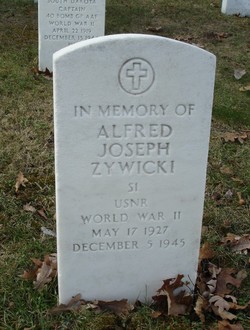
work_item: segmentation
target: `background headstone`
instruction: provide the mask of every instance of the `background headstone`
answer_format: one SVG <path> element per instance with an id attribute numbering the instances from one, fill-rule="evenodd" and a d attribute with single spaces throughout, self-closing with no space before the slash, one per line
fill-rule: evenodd
<path id="1" fill-rule="evenodd" d="M 238 15 L 243 17 L 248 16 L 250 16 L 250 0 L 223 0 L 222 3 L 222 10 L 221 8 L 222 13 L 229 15 Z"/>
<path id="2" fill-rule="evenodd" d="M 44 72 L 47 67 L 52 72 L 52 58 L 54 52 L 69 45 L 77 42 L 95 37 L 104 35 L 105 23 L 105 0 L 41 0 L 38 4 L 39 34 L 39 69 Z"/>
<path id="3" fill-rule="evenodd" d="M 65 48 L 54 55 L 54 98 L 57 216 L 59 272 L 59 298 L 61 303 L 66 303 L 74 294 L 81 293 L 83 298 L 109 300 L 126 298 L 132 301 L 139 299 L 144 301 L 151 298 L 162 284 L 162 280 L 184 274 L 187 280 L 195 284 L 201 231 L 208 149 L 215 70 L 215 56 L 194 46 L 161 37 L 138 35 L 120 35 L 97 38 Z"/>

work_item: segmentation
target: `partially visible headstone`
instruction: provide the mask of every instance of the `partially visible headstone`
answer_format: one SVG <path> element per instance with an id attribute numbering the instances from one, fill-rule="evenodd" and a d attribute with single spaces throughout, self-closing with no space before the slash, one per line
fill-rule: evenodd
<path id="1" fill-rule="evenodd" d="M 222 5 L 222 10 L 221 8 L 222 13 L 229 15 L 238 15 L 243 17 L 250 16 L 250 0 L 223 0 Z"/>
<path id="2" fill-rule="evenodd" d="M 54 55 L 54 100 L 57 214 L 57 227 L 59 268 L 59 301 L 64 304 L 74 295 L 80 292 L 85 300 L 99 299 L 109 300 L 126 298 L 130 300 L 150 300 L 165 279 L 184 274 L 191 286 L 196 281 L 202 219 L 215 70 L 215 56 L 194 46 L 166 38 L 143 35 L 120 35 L 97 38 L 65 48 Z"/>
<path id="3" fill-rule="evenodd" d="M 39 69 L 44 72 L 46 68 L 52 71 L 52 61 L 53 53 L 71 44 L 81 41 L 104 35 L 105 21 L 105 0 L 40 0 L 38 4 L 39 34 Z"/>

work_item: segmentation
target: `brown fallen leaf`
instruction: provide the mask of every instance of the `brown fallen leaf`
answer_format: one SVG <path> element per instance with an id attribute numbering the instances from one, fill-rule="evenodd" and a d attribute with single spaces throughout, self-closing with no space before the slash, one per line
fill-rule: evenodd
<path id="1" fill-rule="evenodd" d="M 51 281 L 57 274 L 57 255 L 55 254 L 45 255 L 43 262 L 42 260 L 33 258 L 31 259 L 34 264 L 35 267 L 32 269 L 24 272 L 21 276 L 23 279 L 28 280 L 33 280 L 34 288 L 39 290 L 43 289 L 45 285 Z"/>
<path id="2" fill-rule="evenodd" d="M 250 303 L 250 301 L 248 304 L 241 306 L 243 305 L 238 305 L 237 303 L 233 302 L 229 302 L 230 308 L 230 309 L 239 310 L 244 310 L 248 308 Z"/>
<path id="3" fill-rule="evenodd" d="M 76 296 L 72 297 L 68 303 L 69 304 L 61 304 L 49 310 L 49 313 L 52 314 L 59 314 L 65 312 L 78 311 L 80 310 L 82 305 L 86 305 L 86 303 L 85 301 L 81 299 L 81 294 L 77 294 Z"/>
<path id="4" fill-rule="evenodd" d="M 32 269 L 34 270 L 24 271 L 24 272 L 21 276 L 23 279 L 28 280 L 35 280 L 36 278 L 37 273 L 37 269 Z"/>
<path id="5" fill-rule="evenodd" d="M 48 220 L 47 215 L 46 217 L 45 210 L 43 209 L 38 210 L 37 212 L 40 216 L 46 220 Z"/>
<path id="6" fill-rule="evenodd" d="M 100 300 L 95 303 L 93 303 L 100 307 L 100 309 L 104 311 L 108 311 L 112 312 L 117 315 L 123 315 L 125 316 L 129 314 L 129 312 L 133 310 L 133 305 L 129 304 L 127 299 L 123 299 L 119 301 L 115 300 L 116 301 L 107 301 L 109 302 L 102 301 Z"/>
<path id="7" fill-rule="evenodd" d="M 212 259 L 215 255 L 215 253 L 212 248 L 210 244 L 211 243 L 205 242 L 200 249 L 199 258 L 199 264 L 200 264 L 202 260 L 207 259 Z"/>
<path id="8" fill-rule="evenodd" d="M 233 234 L 234 233 L 227 233 L 227 236 L 222 239 L 221 238 L 221 243 L 225 244 L 223 245 L 227 245 L 231 244 L 231 243 L 239 240 L 241 236 Z"/>
<path id="9" fill-rule="evenodd" d="M 238 142 L 242 144 L 247 140 L 248 136 L 247 132 L 226 132 L 220 137 L 226 142 L 234 142 L 232 143 Z"/>
<path id="10" fill-rule="evenodd" d="M 192 296 L 184 290 L 180 291 L 176 295 L 174 291 L 181 288 L 185 283 L 182 281 L 183 275 L 178 275 L 177 278 L 173 278 L 163 281 L 163 286 L 157 291 L 157 295 L 153 297 L 153 301 L 154 300 L 158 308 L 163 311 L 164 314 L 171 315 L 175 315 L 186 314 L 191 307 L 192 301 Z M 166 309 L 167 306 L 167 311 Z"/>
<path id="11" fill-rule="evenodd" d="M 242 281 L 232 276 L 232 275 L 237 273 L 236 272 L 234 269 L 230 268 L 223 268 L 219 274 L 218 275 L 217 280 L 217 284 L 215 294 L 217 295 L 221 295 L 221 296 L 229 294 L 232 292 L 233 288 L 229 288 L 228 285 L 229 284 L 238 288 L 240 287 Z"/>
<path id="12" fill-rule="evenodd" d="M 247 85 L 239 88 L 239 91 L 243 92 L 250 91 L 250 83 Z"/>
<path id="13" fill-rule="evenodd" d="M 28 181 L 29 180 L 25 178 L 22 172 L 20 172 L 17 177 L 16 183 L 15 185 L 15 189 L 16 193 L 19 191 L 20 187 L 25 187 L 25 185 Z"/>
<path id="14" fill-rule="evenodd" d="M 221 268 L 219 268 L 215 265 L 211 263 L 209 263 L 208 269 L 211 275 L 211 279 L 210 280 L 206 282 L 207 287 L 210 293 L 214 293 L 216 291 L 217 285 L 217 278 L 221 271 Z"/>
<path id="15" fill-rule="evenodd" d="M 27 271 L 23 271 L 25 272 L 20 276 L 24 279 L 27 280 L 35 280 L 36 278 L 38 269 L 42 266 L 42 261 L 39 259 L 31 258 L 33 259 L 31 259 L 35 266 L 33 269 Z"/>
<path id="16" fill-rule="evenodd" d="M 238 241 L 232 244 L 231 245 L 231 250 L 240 254 L 247 254 L 249 252 L 250 248 L 250 235 L 243 235 Z"/>
<path id="17" fill-rule="evenodd" d="M 240 323 L 232 324 L 228 321 L 226 320 L 222 320 L 224 321 L 219 321 L 218 324 L 218 330 L 244 330 L 244 329 L 241 325 Z"/>
<path id="18" fill-rule="evenodd" d="M 50 276 L 52 272 L 52 268 L 51 268 L 49 263 L 46 260 L 44 263 L 43 261 L 42 267 L 38 270 L 37 274 L 36 279 L 34 282 L 34 288 L 38 290 L 44 289 L 42 288 L 53 279 L 52 278 L 51 276 Z"/>
<path id="19" fill-rule="evenodd" d="M 245 201 L 242 197 L 240 192 L 237 192 L 237 195 L 239 200 L 239 204 L 241 205 L 245 205 Z"/>
<path id="20" fill-rule="evenodd" d="M 52 80 L 53 78 L 53 73 L 46 67 L 45 71 L 41 73 L 43 73 L 44 74 L 44 78 L 48 80 Z"/>
<path id="21" fill-rule="evenodd" d="M 37 268 L 40 268 L 41 267 L 43 262 L 39 259 L 33 258 L 31 259 L 33 263 L 34 263 Z"/>
<path id="22" fill-rule="evenodd" d="M 209 300 L 209 302 L 214 313 L 222 318 L 222 319 L 227 320 L 232 320 L 236 318 L 236 316 L 228 311 L 230 308 L 230 304 L 224 299 L 220 296 L 218 295 L 214 295 L 216 296 L 212 296 Z"/>
<path id="23" fill-rule="evenodd" d="M 211 246 L 211 244 L 207 242 L 205 242 L 202 246 L 200 250 L 199 258 L 200 260 L 205 259 L 212 259 L 215 255 L 215 253 Z"/>
<path id="24" fill-rule="evenodd" d="M 205 323 L 205 315 L 203 311 L 207 311 L 207 310 L 209 306 L 208 300 L 203 298 L 202 296 L 198 296 L 198 298 L 195 305 L 194 310 L 197 315 L 200 319 L 203 324 Z"/>
<path id="25" fill-rule="evenodd" d="M 222 244 L 226 245 L 231 248 L 232 251 L 241 254 L 247 254 L 250 249 L 250 234 L 245 234 L 241 236 L 230 233 L 228 233 L 226 237 L 221 240 Z"/>
<path id="26" fill-rule="evenodd" d="M 33 67 L 31 70 L 35 76 L 42 75 L 43 75 L 45 79 L 50 80 L 52 80 L 53 76 L 53 73 L 47 68 L 46 67 L 45 71 L 38 70 L 40 69 L 37 67 Z"/>

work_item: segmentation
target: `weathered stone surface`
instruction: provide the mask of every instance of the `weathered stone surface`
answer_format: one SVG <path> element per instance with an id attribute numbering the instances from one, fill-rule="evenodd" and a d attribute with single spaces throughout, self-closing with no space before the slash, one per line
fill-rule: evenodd
<path id="1" fill-rule="evenodd" d="M 45 71 L 46 68 L 52 71 L 52 57 L 54 52 L 71 44 L 81 41 L 104 35 L 105 19 L 105 0 L 43 0 L 38 2 L 39 34 L 39 69 Z"/>
<path id="2" fill-rule="evenodd" d="M 182 274 L 195 284 L 201 229 L 213 93 L 215 70 L 215 56 L 196 47 L 177 41 L 159 37 L 139 35 L 120 35 L 97 38 L 68 47 L 54 54 L 54 77 L 57 219 L 59 266 L 59 301 L 65 304 L 71 296 L 80 292 L 85 299 L 98 299 L 107 300 L 127 298 L 132 301 L 137 299 L 148 300 L 162 284 L 162 280 Z"/>

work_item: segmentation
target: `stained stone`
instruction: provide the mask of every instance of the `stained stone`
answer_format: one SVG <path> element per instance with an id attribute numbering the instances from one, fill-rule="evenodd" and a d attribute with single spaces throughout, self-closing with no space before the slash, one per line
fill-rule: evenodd
<path id="1" fill-rule="evenodd" d="M 202 220 L 215 71 L 215 55 L 191 45 L 161 37 L 128 34 L 100 37 L 73 45 L 54 53 L 54 107 L 55 129 L 57 230 L 59 266 L 59 301 L 65 304 L 73 295 L 81 293 L 83 298 L 88 300 L 99 299 L 105 300 L 122 299 L 149 301 L 165 279 L 184 274 L 191 288 L 196 279 Z"/>

